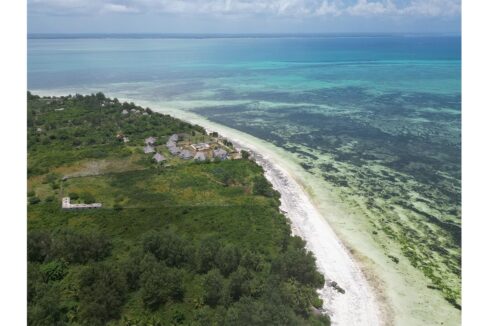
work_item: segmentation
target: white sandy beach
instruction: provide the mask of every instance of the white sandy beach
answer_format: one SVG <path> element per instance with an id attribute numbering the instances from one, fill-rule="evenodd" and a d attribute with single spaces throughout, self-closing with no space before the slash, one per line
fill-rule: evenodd
<path id="1" fill-rule="evenodd" d="M 385 254 L 383 250 L 372 238 L 367 219 L 353 215 L 333 199 L 325 185 L 304 170 L 290 153 L 267 142 L 245 133 L 213 122 L 192 112 L 170 107 L 160 103 L 136 100 L 135 103 L 204 127 L 217 132 L 243 148 L 248 148 L 256 154 L 256 161 L 264 167 L 267 177 L 281 195 L 282 208 L 291 222 L 293 232 L 306 240 L 308 249 L 312 251 L 316 257 L 318 267 L 328 281 L 336 281 L 346 292 L 342 295 L 326 285 L 321 294 L 328 312 L 331 316 L 333 325 L 365 325 L 370 326 L 381 325 L 418 326 L 433 325 L 461 325 L 461 313 L 446 302 L 440 293 L 426 287 L 430 283 L 421 272 L 410 265 L 405 258 L 398 264 L 393 263 Z M 393 243 L 383 243 L 387 246 L 393 246 Z M 402 257 L 400 252 L 396 252 L 397 256 Z"/>
<path id="2" fill-rule="evenodd" d="M 320 272 L 324 274 L 327 281 L 325 286 L 320 292 L 326 311 L 331 317 L 333 325 L 355 326 L 364 325 L 385 325 L 375 293 L 368 283 L 360 268 L 354 260 L 347 249 L 341 242 L 332 229 L 310 200 L 305 191 L 286 169 L 280 165 L 280 157 L 270 150 L 260 142 L 250 140 L 254 137 L 249 136 L 237 135 L 237 131 L 210 123 L 205 123 L 196 117 L 191 118 L 190 114 L 180 115 L 178 117 L 193 123 L 197 123 L 231 140 L 236 146 L 247 149 L 253 152 L 257 163 L 264 168 L 266 176 L 273 186 L 281 195 L 281 208 L 291 222 L 293 233 L 303 238 L 307 244 L 307 249 L 314 253 Z M 346 291 L 343 295 L 328 284 L 333 281 Z M 174 112 L 170 112 L 151 106 L 157 111 L 171 114 L 177 117 Z"/>

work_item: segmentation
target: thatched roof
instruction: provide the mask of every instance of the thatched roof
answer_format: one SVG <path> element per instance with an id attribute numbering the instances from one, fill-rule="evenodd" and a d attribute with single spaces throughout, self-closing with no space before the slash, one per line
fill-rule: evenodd
<path id="1" fill-rule="evenodd" d="M 179 155 L 181 157 L 179 158 L 186 159 L 191 159 L 193 156 L 192 152 L 188 150 L 185 149 L 181 151 Z"/>
<path id="2" fill-rule="evenodd" d="M 226 151 L 220 148 L 213 151 L 213 156 L 218 158 L 221 159 L 226 159 L 228 154 L 227 153 Z"/>
<path id="3" fill-rule="evenodd" d="M 154 147 L 148 145 L 144 147 L 144 153 L 146 153 L 146 154 L 155 152 L 155 151 Z"/>
<path id="4" fill-rule="evenodd" d="M 200 161 L 204 161 L 206 160 L 206 156 L 204 152 L 203 152 L 200 151 L 195 154 L 194 159 Z"/>
<path id="5" fill-rule="evenodd" d="M 159 163 L 160 162 L 165 161 L 166 159 L 162 154 L 158 153 L 156 153 L 153 157 L 154 160 Z"/>

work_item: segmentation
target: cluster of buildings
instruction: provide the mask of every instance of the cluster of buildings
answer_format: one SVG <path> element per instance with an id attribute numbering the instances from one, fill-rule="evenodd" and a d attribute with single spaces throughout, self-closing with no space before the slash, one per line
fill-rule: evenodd
<path id="1" fill-rule="evenodd" d="M 141 115 L 145 116 L 149 115 L 149 113 L 143 110 L 135 109 L 131 109 L 130 111 L 126 109 L 125 109 L 120 113 L 123 115 L 129 115 L 129 113 L 134 114 L 143 114 Z"/>
<path id="2" fill-rule="evenodd" d="M 166 146 L 171 155 L 176 156 L 184 160 L 190 160 L 203 161 L 217 159 L 221 160 L 232 159 L 236 159 L 240 158 L 240 154 L 236 151 L 232 152 L 228 152 L 225 145 L 222 145 L 219 141 L 220 138 L 209 142 L 192 143 L 189 139 L 188 135 L 184 134 L 173 134 L 167 139 Z M 162 153 L 157 152 L 157 148 L 155 145 L 157 138 L 152 136 L 145 139 L 145 145 L 143 148 L 144 154 L 153 154 L 153 158 L 156 162 L 160 163 L 167 160 Z"/>
<path id="3" fill-rule="evenodd" d="M 216 143 L 208 143 L 204 142 L 200 143 L 183 144 L 182 146 L 178 146 L 178 141 L 180 140 L 180 136 L 177 134 L 173 134 L 167 141 L 166 145 L 170 153 L 175 156 L 179 156 L 182 160 L 183 159 L 187 160 L 192 159 L 199 161 L 203 161 L 217 158 L 221 160 L 224 160 L 228 158 L 228 152 L 222 148 L 216 146 Z"/>
<path id="4" fill-rule="evenodd" d="M 145 154 L 156 153 L 153 155 L 153 159 L 158 163 L 161 163 L 165 161 L 166 159 L 163 155 L 155 150 L 154 143 L 158 140 L 154 137 L 149 137 L 145 139 L 145 144 L 146 144 L 143 149 Z"/>

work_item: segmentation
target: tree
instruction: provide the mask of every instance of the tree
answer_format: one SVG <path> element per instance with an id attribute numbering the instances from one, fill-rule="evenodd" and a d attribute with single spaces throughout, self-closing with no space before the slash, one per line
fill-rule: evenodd
<path id="1" fill-rule="evenodd" d="M 146 307 L 153 310 L 157 309 L 160 305 L 166 303 L 169 299 L 178 300 L 183 299 L 184 291 L 182 274 L 178 269 L 165 267 L 167 266 L 147 256 L 142 264 L 144 269 L 141 275 L 140 281 L 141 287 L 141 296 Z"/>
<path id="2" fill-rule="evenodd" d="M 216 267 L 216 258 L 218 254 L 220 248 L 220 244 L 216 238 L 212 237 L 204 239 L 200 242 L 195 259 L 196 264 L 198 272 L 203 273 L 207 272 L 212 268 Z"/>
<path id="3" fill-rule="evenodd" d="M 57 284 L 48 286 L 45 284 L 41 284 L 38 290 L 38 294 L 32 304 L 28 305 L 28 325 L 64 325 L 67 323 L 66 312 L 66 308 L 62 305 L 60 297 L 61 293 L 60 288 Z"/>
<path id="4" fill-rule="evenodd" d="M 275 260 L 273 264 L 273 270 L 285 279 L 292 278 L 305 285 L 308 285 L 317 288 L 323 287 L 325 281 L 323 275 L 316 270 L 315 256 L 304 248 L 297 248 L 289 245 L 286 251 Z"/>
<path id="5" fill-rule="evenodd" d="M 248 151 L 242 150 L 241 151 L 242 158 L 246 160 L 249 159 L 250 155 L 250 153 Z"/>
<path id="6" fill-rule="evenodd" d="M 262 326 L 266 326 L 270 325 L 281 326 L 303 325 L 307 323 L 300 321 L 290 308 L 279 302 L 271 302 L 263 300 L 254 300 L 248 297 L 244 297 L 238 302 L 232 305 L 227 311 L 223 325 L 228 326 L 245 326 L 249 325 Z"/>
<path id="7" fill-rule="evenodd" d="M 246 296 L 250 294 L 250 282 L 251 274 L 242 267 L 239 266 L 239 268 L 229 276 L 229 281 L 228 290 L 230 297 L 233 301 L 238 301 L 242 296 Z"/>
<path id="8" fill-rule="evenodd" d="M 310 309 L 312 305 L 312 299 L 314 295 L 313 289 L 308 288 L 299 284 L 296 280 L 289 280 L 286 282 L 281 284 L 280 290 L 284 301 L 288 306 L 292 307 L 295 313 L 307 318 L 310 313 Z"/>
<path id="9" fill-rule="evenodd" d="M 220 249 L 218 253 L 216 261 L 218 267 L 223 275 L 227 276 L 231 273 L 236 270 L 239 265 L 240 258 L 240 254 L 238 248 L 233 245 L 227 245 Z"/>
<path id="10" fill-rule="evenodd" d="M 166 265 L 179 267 L 188 260 L 187 248 L 185 242 L 177 235 L 170 231 L 159 233 L 152 231 L 145 235 L 143 242 L 143 247 L 145 251 L 151 253 L 160 260 L 164 261 Z"/>
<path id="11" fill-rule="evenodd" d="M 204 303 L 210 306 L 214 307 L 219 304 L 223 296 L 224 284 L 224 278 L 217 269 L 213 269 L 204 276 L 203 285 L 204 294 L 203 299 L 204 299 Z"/>
<path id="12" fill-rule="evenodd" d="M 27 239 L 28 260 L 32 262 L 44 262 L 46 258 L 50 255 L 52 246 L 52 241 L 50 236 L 48 233 L 40 231 L 29 231 Z"/>
<path id="13" fill-rule="evenodd" d="M 260 175 L 261 176 L 256 176 L 253 181 L 253 192 L 255 195 L 259 195 L 268 197 L 272 197 L 274 195 L 274 191 L 269 183 L 265 178 L 264 176 Z"/>
<path id="14" fill-rule="evenodd" d="M 110 320 L 119 318 L 121 310 L 126 298 L 127 290 L 125 279 L 123 275 L 115 265 L 104 263 L 97 263 L 85 267 L 80 274 L 79 279 L 79 320 L 82 324 L 89 325 L 104 325 Z"/>
<path id="15" fill-rule="evenodd" d="M 110 254 L 112 246 L 107 236 L 94 231 L 87 233 L 82 233 L 69 229 L 65 230 L 55 237 L 54 242 L 54 251 L 53 255 L 70 263 L 85 263 L 91 260 L 96 261 L 102 260 Z"/>

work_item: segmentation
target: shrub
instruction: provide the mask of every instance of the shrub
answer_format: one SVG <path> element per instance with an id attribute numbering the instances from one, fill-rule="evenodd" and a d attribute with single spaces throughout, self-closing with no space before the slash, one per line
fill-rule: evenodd
<path id="1" fill-rule="evenodd" d="M 75 200 L 76 200 L 80 197 L 79 196 L 77 193 L 71 192 L 69 194 L 70 199 Z"/>
<path id="2" fill-rule="evenodd" d="M 34 205 L 40 202 L 40 199 L 38 197 L 34 196 L 35 197 L 29 197 L 29 204 Z"/>
<path id="3" fill-rule="evenodd" d="M 45 282 L 56 281 L 63 279 L 65 275 L 66 275 L 68 271 L 68 267 L 67 263 L 63 261 L 56 260 L 47 263 L 40 266 L 40 270 L 43 275 L 43 278 Z"/>

